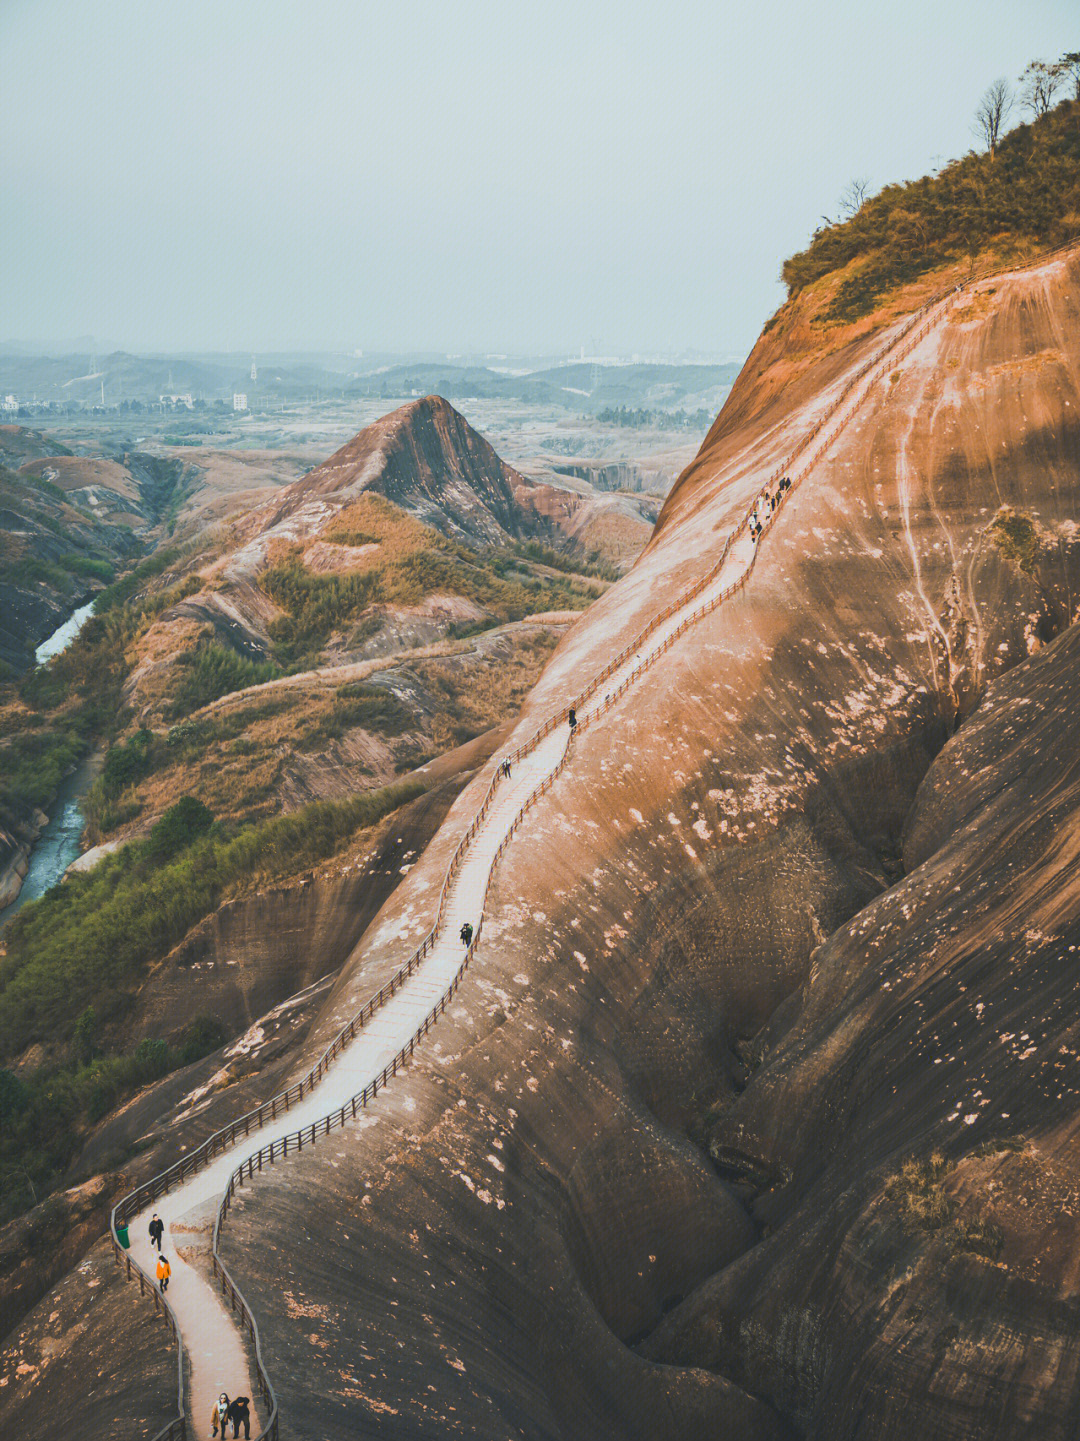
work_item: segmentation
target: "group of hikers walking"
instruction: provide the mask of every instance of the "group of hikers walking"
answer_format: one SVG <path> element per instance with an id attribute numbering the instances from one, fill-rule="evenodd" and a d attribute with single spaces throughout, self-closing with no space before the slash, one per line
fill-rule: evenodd
<path id="1" fill-rule="evenodd" d="M 233 1425 L 233 1439 L 239 1437 L 241 1424 L 244 1429 L 244 1438 L 250 1438 L 250 1397 L 240 1396 L 230 1400 L 226 1392 L 221 1392 L 213 1407 L 211 1417 L 211 1433 L 215 1438 L 219 1433 L 224 1441 L 226 1423 L 231 1421 Z M 164 1222 L 156 1211 L 152 1216 L 148 1228 L 152 1247 L 156 1248 L 158 1255 L 156 1274 L 162 1294 L 167 1290 L 171 1274 L 170 1263 L 161 1251 L 164 1232 Z"/>
<path id="2" fill-rule="evenodd" d="M 749 521 L 750 534 L 754 544 L 762 533 L 767 522 L 778 508 L 784 496 L 792 488 L 792 481 L 787 475 L 780 479 L 777 490 L 773 493 L 765 492 L 759 495 L 754 504 Z"/>
<path id="3" fill-rule="evenodd" d="M 156 1248 L 158 1252 L 158 1259 L 156 1267 L 156 1277 L 162 1294 L 166 1291 L 171 1277 L 171 1267 L 169 1261 L 162 1253 L 162 1241 L 164 1230 L 164 1224 L 159 1215 L 154 1213 L 148 1227 L 152 1247 Z"/>
<path id="4" fill-rule="evenodd" d="M 216 1438 L 219 1429 L 223 1441 L 226 1434 L 225 1428 L 227 1423 L 231 1421 L 233 1425 L 233 1439 L 239 1437 L 241 1424 L 243 1425 L 245 1438 L 250 1438 L 250 1398 L 242 1396 L 231 1399 L 222 1391 L 213 1406 L 211 1416 L 211 1434 Z"/>

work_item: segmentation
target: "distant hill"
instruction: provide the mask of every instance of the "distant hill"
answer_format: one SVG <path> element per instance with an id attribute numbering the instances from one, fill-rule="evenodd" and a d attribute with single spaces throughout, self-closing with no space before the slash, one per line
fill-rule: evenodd
<path id="1" fill-rule="evenodd" d="M 535 533 L 541 528 L 534 509 L 522 501 L 530 488 L 522 476 L 501 460 L 489 443 L 441 396 L 430 395 L 406 405 L 364 429 L 317 468 L 289 487 L 274 508 L 274 523 L 310 510 L 312 498 L 344 503 L 367 491 L 377 492 L 441 532 L 469 542 L 497 543 Z"/>
<path id="2" fill-rule="evenodd" d="M 739 365 L 596 365 L 581 362 L 513 376 L 485 367 L 464 367 L 428 362 L 395 366 L 354 379 L 346 388 L 346 394 L 365 398 L 437 393 L 451 400 L 472 399 L 511 399 L 591 414 L 612 406 L 697 409 L 703 406 L 716 410 L 739 372 Z"/>

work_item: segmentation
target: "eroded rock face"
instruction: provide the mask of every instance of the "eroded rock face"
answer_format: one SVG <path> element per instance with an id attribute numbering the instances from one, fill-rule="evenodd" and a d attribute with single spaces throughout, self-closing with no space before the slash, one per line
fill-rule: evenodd
<path id="1" fill-rule="evenodd" d="M 520 505 L 514 491 L 528 487 L 522 476 L 501 460 L 487 441 L 450 405 L 439 396 L 429 396 L 406 405 L 370 425 L 307 476 L 293 484 L 274 507 L 271 526 L 317 512 L 320 503 L 339 504 L 371 489 L 438 529 L 468 542 L 498 543 L 530 531 L 529 512 Z"/>
<path id="2" fill-rule="evenodd" d="M 415 1061 L 359 1122 L 247 1188 L 225 1231 L 226 1258 L 256 1313 L 291 1435 L 602 1437 L 747 1436 L 1034 1436 L 1052 1414 L 1075 1426 L 1067 1213 L 1076 1180 L 1075 1133 L 1057 1101 L 1073 984 L 1056 939 L 1067 918 L 1062 795 L 1020 767 L 1014 786 L 1035 808 L 1024 847 L 1013 847 L 1022 818 L 972 837 L 953 817 L 979 797 L 915 801 L 933 758 L 994 677 L 1041 648 L 1074 616 L 1079 587 L 1077 409 L 1076 261 L 987 284 L 897 368 L 786 504 L 744 591 L 691 630 L 577 743 L 572 762 L 518 832 L 497 873 L 476 964 Z M 868 336 L 802 367 L 785 398 L 782 357 L 762 355 L 673 494 L 646 555 L 567 635 L 526 706 L 516 739 L 566 702 L 667 600 L 707 570 L 766 475 L 810 426 L 847 369 L 881 342 Z M 351 956 L 308 1043 L 305 1065 L 427 931 L 448 858 L 487 785 L 480 774 Z M 1019 1040 L 1051 1068 L 1031 1087 L 1019 1051 L 1003 1086 L 979 1076 Z M 996 1153 L 986 1096 L 1002 1124 L 1040 1138 L 1035 1149 Z M 1001 998 L 993 1041 L 958 982 Z M 904 1232 L 904 1214 L 948 1217 L 931 1239 Z M 1026 1203 L 1039 1211 L 1031 1250 L 1010 1237 Z M 1004 866 L 1037 867 L 1011 910 Z M 1009 1178 L 1008 1204 L 984 1216 L 990 1184 Z M 930 1166 L 888 1185 L 911 1156 Z M 973 1037 L 970 1050 L 951 1045 L 954 1021 Z M 990 751 L 1005 783 L 1007 747 Z M 1072 631 L 1044 661 L 1070 653 Z"/>
<path id="3" fill-rule="evenodd" d="M 0 1353 L 0 1427 L 5 1435 L 23 1441 L 41 1441 L 61 1435 L 120 1441 L 153 1436 L 176 1416 L 177 1380 L 176 1355 L 167 1326 L 149 1319 L 154 1313 L 116 1268 L 109 1244 L 103 1240 L 35 1309 L 21 1333 L 6 1340 Z"/>
<path id="4" fill-rule="evenodd" d="M 477 967 L 415 1066 L 365 1121 L 306 1166 L 273 1173 L 229 1225 L 230 1256 L 264 1323 L 264 1344 L 301 1434 L 341 1434 L 380 1415 L 411 1435 L 439 1434 L 455 1424 L 479 1435 L 682 1435 L 695 1426 L 833 1436 L 840 1417 L 859 1417 L 846 1377 L 867 1377 L 884 1342 L 856 1301 L 895 1288 L 896 1277 L 864 1243 L 848 1251 L 837 1199 L 852 1176 L 839 1170 L 815 1206 L 816 1228 L 785 1222 L 784 1198 L 803 1194 L 798 1164 L 825 1166 L 842 1140 L 817 1126 L 809 1077 L 766 1096 L 751 1037 L 773 1044 L 821 986 L 830 949 L 895 897 L 906 821 L 929 762 L 993 675 L 1040 646 L 1071 616 L 1080 575 L 1072 527 L 1079 481 L 1070 440 L 1074 358 L 1057 332 L 1058 307 L 1074 303 L 1075 276 L 1059 265 L 995 285 L 900 365 L 789 504 L 742 596 L 694 628 L 580 744 L 572 764 L 522 828 L 498 875 Z M 674 496 L 648 554 L 566 640 L 535 691 L 520 732 L 569 697 L 665 598 L 706 567 L 767 468 L 809 422 L 815 402 L 732 447 L 716 436 Z M 424 929 L 448 852 L 479 798 L 469 791 L 345 972 L 319 1035 L 324 1039 Z M 924 1267 L 925 1357 L 967 1356 L 950 1327 L 983 1343 L 985 1394 L 1010 1392 L 1014 1422 L 1032 1389 L 986 1337 L 1003 1323 L 978 1280 L 961 1306 L 936 1259 Z M 894 1109 L 879 1121 L 887 1156 L 855 1134 L 850 1166 L 899 1168 L 912 1150 L 936 1144 L 915 1104 L 930 1065 L 883 1051 L 873 1073 Z M 880 1436 L 903 1424 L 912 1377 L 893 1373 L 881 1383 Z M 822 1019 L 821 1065 L 844 1055 L 851 1025 L 834 1016 L 836 989 Z M 717 1306 L 679 1327 L 664 1311 L 695 1317 L 698 1296 L 739 1294 L 735 1344 Z M 1022 1321 L 1021 1278 L 1006 1277 L 1021 1353 L 1047 1320 Z M 979 1435 L 987 1414 L 981 1401 L 953 1406 L 954 1435 Z M 1023 552 L 1001 520 L 1002 501 L 1030 520 L 1037 543 Z M 863 1101 L 845 1073 L 830 1101 L 834 1127 Z M 282 1316 L 273 1279 L 285 1268 L 298 1312 Z M 761 1267 L 760 1318 L 740 1297 Z M 1059 1383 L 1047 1378 L 1042 1406 L 1061 1409 Z M 964 1250 L 956 1267 L 994 1270 Z M 890 1265 L 906 1254 L 894 1237 L 883 1248 Z M 301 1219 L 313 1248 L 294 1246 Z M 686 1136 L 704 1137 L 713 1166 Z M 318 1317 L 307 1340 L 299 1316 Z"/>
<path id="5" fill-rule="evenodd" d="M 761 1391 L 811 1436 L 1072 1436 L 1080 1416 L 1080 1304 L 1077 1300 L 1080 1175 L 1080 877 L 1080 628 L 1074 625 L 1048 649 L 1000 680 L 932 767 L 917 796 L 905 845 L 909 876 L 834 934 L 816 955 L 797 1020 L 712 1133 L 718 1156 L 786 1179 L 758 1197 L 751 1210 L 769 1236 L 670 1316 L 643 1348 L 650 1358 L 717 1369 Z"/>

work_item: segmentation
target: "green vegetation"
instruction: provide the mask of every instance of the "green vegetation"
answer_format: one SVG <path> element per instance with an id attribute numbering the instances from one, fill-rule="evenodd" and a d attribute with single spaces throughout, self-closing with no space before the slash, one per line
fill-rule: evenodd
<path id="1" fill-rule="evenodd" d="M 317 748 L 332 739 L 338 739 L 350 728 L 359 727 L 389 736 L 397 736 L 416 726 L 418 717 L 390 691 L 384 688 L 360 683 L 348 683 L 337 688 L 334 703 L 330 711 L 318 719 L 302 738 L 300 745 L 305 750 Z"/>
<path id="2" fill-rule="evenodd" d="M 1039 546 L 1039 537 L 1037 528 L 1032 518 L 1025 513 L 1016 511 L 1011 507 L 1006 506 L 999 509 L 989 528 L 989 535 L 1004 558 L 1029 575 L 1035 575 Z"/>
<path id="3" fill-rule="evenodd" d="M 286 664 L 300 663 L 316 654 L 334 632 L 359 619 L 365 610 L 374 604 L 415 605 L 431 594 L 446 593 L 469 598 L 505 622 L 541 609 L 582 609 L 595 597 L 589 588 L 568 579 L 551 580 L 506 573 L 514 569 L 514 558 L 497 553 L 475 554 L 428 530 L 428 547 L 377 563 L 368 568 L 335 574 L 315 574 L 307 569 L 296 554 L 265 571 L 260 581 L 267 594 L 287 613 L 270 627 L 279 659 Z"/>
<path id="4" fill-rule="evenodd" d="M 90 557 L 71 554 L 62 558 L 62 564 L 66 569 L 76 574 L 103 581 L 107 584 L 113 581 L 115 574 L 115 567 L 107 561 Z"/>
<path id="5" fill-rule="evenodd" d="M 704 432 L 708 430 L 716 416 L 712 410 L 700 409 L 694 412 L 653 410 L 642 408 L 631 408 L 620 406 L 601 409 L 595 417 L 600 422 L 628 428 L 641 428 L 650 427 L 662 430 L 679 430 L 686 429 Z"/>
<path id="6" fill-rule="evenodd" d="M 585 557 L 561 553 L 536 541 L 515 542 L 515 553 L 523 558 L 566 573 L 586 574 L 609 581 L 616 581 L 621 575 L 617 568 L 605 560 L 599 552 L 594 551 Z"/>
<path id="7" fill-rule="evenodd" d="M 195 650 L 177 656 L 177 663 L 184 669 L 167 714 L 170 719 L 181 719 L 222 696 L 252 685 L 258 685 L 283 676 L 283 670 L 272 662 L 255 662 L 214 641 L 203 641 Z"/>
<path id="8" fill-rule="evenodd" d="M 92 617 L 71 646 L 47 665 L 33 668 L 13 684 L 8 683 L 29 711 L 12 711 L 6 740 L 0 743 L 0 826 L 11 830 L 34 809 L 46 807 L 54 797 L 65 774 L 85 755 L 94 737 L 111 733 L 120 721 L 120 688 L 123 678 L 123 634 L 115 625 Z"/>
<path id="9" fill-rule="evenodd" d="M 935 1152 L 927 1159 L 909 1159 L 888 1183 L 890 1197 L 898 1212 L 903 1229 L 909 1236 L 938 1234 L 951 1249 L 978 1255 L 995 1260 L 1004 1245 L 1004 1235 L 1000 1227 L 984 1214 L 965 1221 L 956 1218 L 957 1202 L 944 1190 L 944 1184 L 957 1167 L 947 1162 L 940 1152 Z"/>
<path id="10" fill-rule="evenodd" d="M 135 1090 L 217 1048 L 226 1038 L 219 1023 L 208 1017 L 195 1018 L 173 1045 L 161 1038 L 144 1038 L 132 1052 L 115 1053 L 101 1039 L 122 1022 L 144 973 L 228 894 L 254 881 L 294 875 L 334 853 L 357 833 L 423 792 L 423 785 L 412 781 L 228 831 L 196 798 L 187 796 L 166 812 L 145 841 L 129 843 L 89 872 L 72 876 L 20 912 L 6 932 L 7 956 L 0 960 L 0 1057 L 11 1058 L 37 1040 L 47 1045 L 52 1059 L 25 1078 L 0 1069 L 0 1222 L 28 1207 L 61 1182 L 87 1130 Z M 140 764 L 143 747 L 138 734 L 120 750 L 123 770 Z"/>
<path id="11" fill-rule="evenodd" d="M 910 1159 L 904 1163 L 899 1174 L 890 1180 L 890 1191 L 898 1209 L 904 1229 L 909 1234 L 920 1232 L 927 1233 L 939 1230 L 948 1225 L 953 1217 L 955 1205 L 942 1188 L 942 1184 L 953 1169 L 940 1152 L 934 1152 L 927 1160 Z"/>
<path id="12" fill-rule="evenodd" d="M 0 748 L 0 828 L 11 830 L 34 809 L 44 808 L 51 803 L 64 776 L 81 757 L 85 749 L 84 741 L 75 728 L 56 729 L 17 735 Z"/>
<path id="13" fill-rule="evenodd" d="M 7 932 L 7 955 L 0 960 L 0 1056 L 10 1056 L 35 1041 L 71 1039 L 78 1014 L 92 1001 L 105 1020 L 121 1010 L 150 963 L 164 955 L 230 891 L 251 882 L 295 874 L 332 854 L 358 830 L 374 823 L 423 791 L 419 783 L 390 786 L 339 802 L 326 802 L 244 827 L 230 835 L 190 796 L 168 810 L 145 841 L 131 842 L 86 873 L 74 875 L 19 912 Z"/>
<path id="14" fill-rule="evenodd" d="M 181 560 L 182 552 L 178 547 L 168 547 L 158 551 L 143 561 L 125 576 L 101 592 L 95 601 L 95 614 L 100 616 L 109 611 L 123 606 L 133 599 L 146 582 L 161 574 Z"/>
<path id="15" fill-rule="evenodd" d="M 1036 118 L 1004 135 L 985 154 L 972 152 L 933 175 L 889 186 L 865 200 L 860 189 L 850 205 L 850 218 L 818 229 L 809 247 L 785 262 L 782 273 L 790 298 L 824 277 L 855 265 L 840 283 L 824 318 L 848 323 L 870 312 L 893 290 L 942 265 L 975 257 L 988 247 L 1051 246 L 1072 238 L 1080 224 L 1080 97 L 1042 113 L 1028 100 Z"/>
<path id="16" fill-rule="evenodd" d="M 101 1052 L 98 1047 L 99 1017 L 91 1006 L 79 1015 L 74 1032 L 69 1062 L 42 1068 L 24 1080 L 9 1070 L 0 1070 L 0 1224 L 42 1199 L 41 1195 L 60 1183 L 87 1130 L 130 1093 L 216 1050 L 227 1038 L 223 1027 L 213 1016 L 196 1016 L 174 1046 L 159 1038 L 145 1038 L 129 1053 Z"/>

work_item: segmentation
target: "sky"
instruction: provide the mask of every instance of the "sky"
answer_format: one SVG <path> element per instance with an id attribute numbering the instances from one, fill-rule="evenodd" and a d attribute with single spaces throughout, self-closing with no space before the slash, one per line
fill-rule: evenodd
<path id="1" fill-rule="evenodd" d="M 754 0 L 753 4 L 570 0 L 302 0 L 0 0 L 0 339 L 60 346 L 84 335 L 132 350 L 367 350 L 629 355 L 742 355 L 784 295 L 777 274 L 857 175 L 879 185 L 920 175 L 971 148 L 973 108 L 989 82 L 1080 46 L 1077 0 L 910 0 L 889 7 L 853 0 Z"/>

